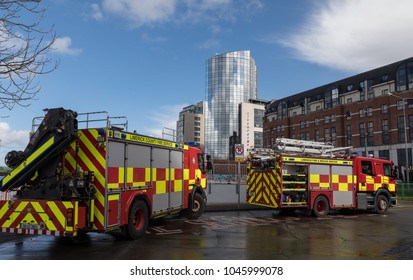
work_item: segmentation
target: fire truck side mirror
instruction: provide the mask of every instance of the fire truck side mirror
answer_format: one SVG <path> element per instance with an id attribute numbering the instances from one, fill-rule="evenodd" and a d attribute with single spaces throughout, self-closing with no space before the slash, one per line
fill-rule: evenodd
<path id="1" fill-rule="evenodd" d="M 212 160 L 211 155 L 206 155 L 206 165 L 207 171 L 209 171 L 213 169 Z"/>
<path id="2" fill-rule="evenodd" d="M 394 166 L 393 171 L 392 169 L 393 173 L 392 171 L 392 177 L 396 179 L 398 178 L 398 170 L 397 166 Z"/>

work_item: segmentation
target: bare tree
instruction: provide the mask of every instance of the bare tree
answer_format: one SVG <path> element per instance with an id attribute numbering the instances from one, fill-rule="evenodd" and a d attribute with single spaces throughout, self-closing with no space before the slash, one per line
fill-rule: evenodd
<path id="1" fill-rule="evenodd" d="M 46 57 L 46 54 L 51 48 L 56 39 L 56 35 L 52 27 L 45 31 L 41 29 L 40 25 L 47 8 L 43 8 L 39 5 L 40 0 L 0 0 L 0 108 L 6 108 L 10 110 L 16 105 L 25 106 L 30 106 L 30 100 L 33 100 L 40 91 L 40 84 L 34 79 L 40 74 L 46 74 L 56 69 L 58 62 Z"/>

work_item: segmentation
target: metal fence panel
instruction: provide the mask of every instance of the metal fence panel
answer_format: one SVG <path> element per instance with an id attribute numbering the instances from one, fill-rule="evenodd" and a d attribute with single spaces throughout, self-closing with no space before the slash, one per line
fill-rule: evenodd
<path id="1" fill-rule="evenodd" d="M 397 195 L 398 197 L 403 199 L 406 198 L 413 198 L 413 184 L 411 183 L 400 183 L 398 184 L 397 185 Z"/>
<path id="2" fill-rule="evenodd" d="M 213 164 L 213 170 L 207 174 L 207 179 L 208 183 L 215 184 L 238 184 L 238 179 L 240 184 L 246 184 L 247 170 L 247 165 L 243 164 L 237 165 L 239 164 Z M 240 172 L 238 172 L 238 167 L 239 167 Z"/>

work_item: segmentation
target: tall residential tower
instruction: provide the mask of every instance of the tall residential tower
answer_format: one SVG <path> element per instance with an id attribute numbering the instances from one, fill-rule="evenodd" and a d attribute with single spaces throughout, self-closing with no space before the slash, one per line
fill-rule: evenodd
<path id="1" fill-rule="evenodd" d="M 205 152 L 211 155 L 215 159 L 228 160 L 230 153 L 230 137 L 240 134 L 239 127 L 239 104 L 257 98 L 257 69 L 256 64 L 249 51 L 235 51 L 216 55 L 208 60 L 206 64 L 206 94 L 205 123 Z"/>

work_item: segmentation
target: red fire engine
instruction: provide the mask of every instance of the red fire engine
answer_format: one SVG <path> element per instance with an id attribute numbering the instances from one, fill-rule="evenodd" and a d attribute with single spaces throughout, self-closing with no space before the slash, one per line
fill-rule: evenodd
<path id="1" fill-rule="evenodd" d="M 396 193 L 396 183 L 393 162 L 388 160 L 366 157 L 347 155 L 350 147 L 342 148 L 335 148 L 331 145 L 318 142 L 289 139 L 276 139 L 276 147 L 272 149 L 256 149 L 251 151 L 248 161 L 247 190 L 247 200 L 248 204 L 260 205 L 287 211 L 298 209 L 310 209 L 315 216 L 326 216 L 330 209 L 359 209 L 372 210 L 383 215 L 390 206 L 395 206 L 397 202 Z"/>
<path id="2" fill-rule="evenodd" d="M 36 234 L 75 237 L 78 233 L 95 232 L 122 234 L 134 239 L 144 234 L 151 219 L 179 212 L 190 218 L 197 218 L 202 214 L 206 205 L 206 166 L 203 152 L 195 147 L 129 132 L 127 132 L 127 121 L 125 117 L 112 118 L 105 112 L 98 112 L 81 114 L 61 108 L 48 109 L 44 118 L 35 118 L 33 132 L 29 143 L 24 151 L 11 151 L 6 156 L 6 164 L 13 169 L 0 181 L 0 191 L 9 193 L 10 199 L 0 201 L 0 227 L 3 232 L 22 234 Z M 102 126 L 90 128 L 94 123 Z"/>

